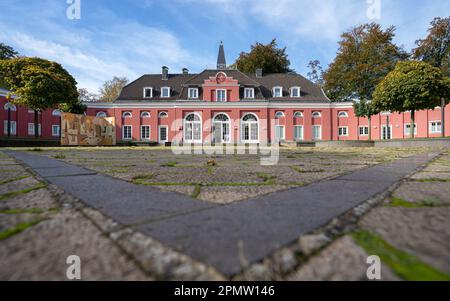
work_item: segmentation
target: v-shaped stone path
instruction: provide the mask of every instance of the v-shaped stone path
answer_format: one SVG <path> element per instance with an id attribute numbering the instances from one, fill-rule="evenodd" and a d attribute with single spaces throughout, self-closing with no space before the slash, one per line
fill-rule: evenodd
<path id="1" fill-rule="evenodd" d="M 331 220 L 380 193 L 439 154 L 426 153 L 357 171 L 334 179 L 320 182 L 227 205 L 216 205 L 194 199 L 177 193 L 165 192 L 153 187 L 136 185 L 93 172 L 84 168 L 46 157 L 19 151 L 4 151 L 30 167 L 48 182 L 58 186 L 90 206 L 100 211 L 125 226 L 131 227 L 197 260 L 211 265 L 229 277 L 242 271 L 240 256 L 252 263 L 262 259 L 283 246 L 293 243 L 301 236 L 327 223 Z"/>

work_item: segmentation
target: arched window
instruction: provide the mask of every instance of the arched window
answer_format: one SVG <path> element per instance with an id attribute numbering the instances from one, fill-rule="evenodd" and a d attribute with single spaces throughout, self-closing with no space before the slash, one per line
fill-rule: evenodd
<path id="1" fill-rule="evenodd" d="M 52 111 L 52 116 L 57 116 L 57 117 L 61 116 L 61 111 L 57 109 L 56 109 Z"/>
<path id="2" fill-rule="evenodd" d="M 149 118 L 150 117 L 150 113 L 146 111 L 145 111 L 141 113 L 141 118 Z"/>
<path id="3" fill-rule="evenodd" d="M 125 118 L 132 118 L 132 113 L 130 112 L 123 112 L 122 117 Z"/>
<path id="4" fill-rule="evenodd" d="M 241 126 L 241 138 L 242 142 L 251 143 L 258 143 L 259 141 L 259 123 L 258 119 L 256 115 L 252 113 L 248 113 L 242 117 Z"/>
<path id="5" fill-rule="evenodd" d="M 284 112 L 280 111 L 278 111 L 277 113 L 276 111 L 275 117 L 277 118 L 281 118 L 285 117 L 285 116 Z"/>
<path id="6" fill-rule="evenodd" d="M 320 118 L 321 117 L 321 113 L 316 111 L 317 112 L 313 112 L 312 115 L 313 118 Z"/>
<path id="7" fill-rule="evenodd" d="M 168 118 L 168 113 L 166 112 L 160 112 L 158 116 L 160 117 L 158 118 Z"/>
<path id="8" fill-rule="evenodd" d="M 201 143 L 202 141 L 202 132 L 201 117 L 196 113 L 190 113 L 185 117 L 184 124 L 184 141 L 188 143 Z"/>
<path id="9" fill-rule="evenodd" d="M 213 137 L 213 142 L 216 143 L 226 143 L 231 142 L 230 131 L 230 118 L 224 113 L 218 113 L 213 119 L 213 125 L 212 129 Z"/>
<path id="10" fill-rule="evenodd" d="M 348 113 L 344 111 L 342 111 L 338 113 L 338 117 L 341 118 L 343 118 L 348 117 Z"/>
<path id="11" fill-rule="evenodd" d="M 107 114 L 105 112 L 101 111 L 97 113 L 96 116 L 96 117 L 103 118 L 107 117 Z"/>
<path id="12" fill-rule="evenodd" d="M 8 102 L 4 105 L 4 109 L 7 110 L 9 109 L 11 111 L 17 111 L 17 109 L 15 105 L 9 102 Z"/>
<path id="13" fill-rule="evenodd" d="M 299 111 L 298 111 L 294 113 L 294 118 L 299 118 L 303 117 L 303 113 Z"/>

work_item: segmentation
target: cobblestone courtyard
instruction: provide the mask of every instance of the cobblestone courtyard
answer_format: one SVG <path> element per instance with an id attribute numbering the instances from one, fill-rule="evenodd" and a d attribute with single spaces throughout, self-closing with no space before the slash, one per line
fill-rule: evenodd
<path id="1" fill-rule="evenodd" d="M 131 226 L 125 226 L 92 207 L 85 204 L 37 174 L 23 163 L 0 151 L 0 280 L 65 280 L 66 257 L 77 253 L 82 259 L 82 275 L 84 280 L 155 280 L 159 279 L 200 280 L 217 280 L 230 278 L 204 262 L 194 259 Z M 400 181 L 383 194 L 378 195 L 322 226 L 299 237 L 296 243 L 279 246 L 277 251 L 256 262 L 247 262 L 245 256 L 240 259 L 243 270 L 231 279 L 268 280 L 364 280 L 367 267 L 366 261 L 367 255 L 378 254 L 383 264 L 383 279 L 449 279 L 450 269 L 450 156 L 448 150 L 439 150 L 440 155 Z M 207 156 L 203 155 L 174 155 L 166 148 L 37 148 L 26 150 L 29 154 L 42 156 L 83 167 L 90 171 L 126 181 L 140 187 L 154 187 L 161 190 L 179 193 L 205 203 L 204 207 L 245 203 L 250 199 L 284 191 L 335 178 L 381 164 L 385 164 L 427 152 L 427 149 L 390 149 L 360 148 L 334 149 L 306 148 L 282 148 L 278 165 L 261 167 L 258 155 Z M 90 187 L 96 189 L 94 181 Z"/>

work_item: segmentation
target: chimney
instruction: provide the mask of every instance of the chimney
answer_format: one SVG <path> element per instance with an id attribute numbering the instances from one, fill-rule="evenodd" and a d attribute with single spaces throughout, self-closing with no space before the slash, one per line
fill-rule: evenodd
<path id="1" fill-rule="evenodd" d="M 258 78 L 262 78 L 263 74 L 263 70 L 262 68 L 258 68 L 257 70 L 256 68 L 256 77 Z"/>
<path id="2" fill-rule="evenodd" d="M 182 70 L 182 74 L 184 75 L 188 75 L 189 74 L 189 70 L 187 68 L 183 68 Z"/>
<path id="3" fill-rule="evenodd" d="M 168 75 L 169 68 L 165 66 L 163 66 L 162 69 L 162 80 L 168 80 L 169 76 L 169 73 Z"/>

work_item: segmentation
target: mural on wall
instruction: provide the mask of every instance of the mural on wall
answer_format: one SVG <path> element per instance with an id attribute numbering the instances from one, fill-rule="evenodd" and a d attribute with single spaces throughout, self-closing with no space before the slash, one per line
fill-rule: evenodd
<path id="1" fill-rule="evenodd" d="M 116 144 L 115 125 L 115 117 L 108 117 L 104 118 L 82 115 L 67 113 L 62 113 L 61 118 L 61 145 L 68 145 L 73 146 L 77 145 L 84 146 L 101 146 L 114 145 Z"/>

